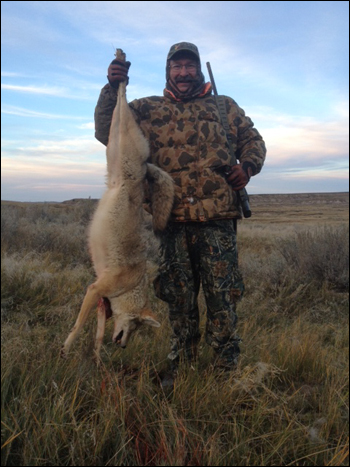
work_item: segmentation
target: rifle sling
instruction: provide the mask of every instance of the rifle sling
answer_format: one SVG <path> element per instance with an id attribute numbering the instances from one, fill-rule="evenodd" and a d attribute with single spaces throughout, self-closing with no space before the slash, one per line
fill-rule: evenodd
<path id="1" fill-rule="evenodd" d="M 232 143 L 232 137 L 230 133 L 230 129 L 226 110 L 225 97 L 223 96 L 215 95 L 216 102 L 222 124 L 225 131 L 229 147 L 229 150 L 231 155 L 233 159 L 233 162 L 236 166 L 237 162 L 237 158 L 236 158 Z"/>

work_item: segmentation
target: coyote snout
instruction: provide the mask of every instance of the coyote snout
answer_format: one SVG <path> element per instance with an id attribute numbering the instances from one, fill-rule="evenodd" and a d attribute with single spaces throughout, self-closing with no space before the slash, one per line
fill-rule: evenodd
<path id="1" fill-rule="evenodd" d="M 144 180 L 148 172 L 148 179 L 154 182 L 158 202 L 153 213 L 153 228 L 159 230 L 165 227 L 172 207 L 174 190 L 172 179 L 164 171 L 146 162 L 149 156 L 149 146 L 135 120 L 126 100 L 125 83 L 120 83 L 118 91 L 118 99 L 113 115 L 107 149 L 107 188 L 99 203 L 90 225 L 89 238 L 89 248 L 97 279 L 87 290 L 77 320 L 62 349 L 62 355 L 66 355 L 84 324 L 92 308 L 98 304 L 98 320 L 95 349 L 98 358 L 107 320 L 111 314 L 114 319 L 113 341 L 119 343 L 121 347 L 125 347 L 133 331 L 142 324 L 147 324 L 158 328 L 160 324 L 150 310 L 148 295 L 148 281 L 146 269 L 147 240 L 143 205 L 144 197 Z M 161 207 L 161 212 L 156 211 Z"/>

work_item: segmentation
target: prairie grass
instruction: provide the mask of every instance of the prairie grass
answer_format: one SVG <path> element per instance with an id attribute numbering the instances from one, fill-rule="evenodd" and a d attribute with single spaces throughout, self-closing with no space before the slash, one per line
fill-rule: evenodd
<path id="1" fill-rule="evenodd" d="M 98 368 L 93 359 L 93 345 L 96 323 L 93 315 L 66 360 L 59 359 L 59 350 L 75 320 L 87 285 L 93 281 L 93 273 L 86 249 L 86 227 L 95 203 L 87 200 L 71 205 L 39 205 L 3 204 L 2 209 L 2 391 L 2 465 L 77 465 L 82 466 L 135 465 L 224 465 L 260 466 L 269 465 L 348 465 L 348 364 L 349 356 L 348 297 L 348 229 L 345 221 L 332 227 L 320 221 L 310 225 L 297 225 L 287 222 L 272 226 L 255 221 L 239 226 L 239 249 L 241 269 L 245 276 L 246 294 L 239 306 L 239 333 L 243 340 L 240 364 L 235 373 L 223 375 L 212 366 L 213 353 L 202 340 L 198 362 L 190 366 L 182 364 L 173 389 L 162 389 L 159 376 L 166 370 L 170 332 L 166 307 L 151 294 L 154 311 L 162 323 L 160 330 L 146 329 L 134 336 L 126 350 L 117 349 L 111 342 L 112 323 L 108 322 L 102 355 L 102 363 Z M 201 296 L 201 332 L 205 330 L 205 304 Z"/>

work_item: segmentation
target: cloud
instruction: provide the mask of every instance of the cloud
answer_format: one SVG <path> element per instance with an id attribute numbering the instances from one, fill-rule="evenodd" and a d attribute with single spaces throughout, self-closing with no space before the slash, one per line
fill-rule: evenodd
<path id="1" fill-rule="evenodd" d="M 25 160 L 24 158 L 15 160 L 6 157 L 2 159 L 2 180 L 11 180 L 16 183 L 19 180 L 45 180 L 49 185 L 58 179 L 64 179 L 73 175 L 76 180 L 81 180 L 82 183 L 86 183 L 86 177 L 90 177 L 102 182 L 105 171 L 105 162 L 96 162 L 86 159 L 83 164 L 80 160 L 62 164 L 62 160 L 46 158 L 44 159 L 35 159 Z"/>
<path id="2" fill-rule="evenodd" d="M 53 80 L 59 82 L 59 81 L 63 82 L 66 86 L 48 86 L 44 84 L 39 86 L 37 85 L 22 85 L 1 83 L 1 89 L 8 92 L 24 93 L 30 95 L 36 95 L 49 96 L 61 98 L 84 100 L 95 100 L 95 93 L 101 89 L 101 85 L 75 79 L 61 74 L 60 77 L 54 77 Z M 32 80 L 39 79 L 34 77 L 33 76 Z"/>
<path id="3" fill-rule="evenodd" d="M 97 161 L 90 157 L 78 158 L 68 157 L 68 150 L 64 158 L 51 155 L 33 157 L 33 156 L 2 157 L 2 199 L 22 201 L 62 201 L 75 196 L 84 197 L 92 196 L 98 198 L 102 195 L 105 185 L 105 179 L 106 165 L 104 155 Z"/>
<path id="4" fill-rule="evenodd" d="M 86 178 L 91 176 L 98 177 L 94 179 L 103 181 L 106 164 L 105 147 L 92 137 L 77 137 L 69 139 L 59 139 L 30 141 L 19 141 L 14 147 L 12 141 L 3 141 L 2 148 L 2 171 L 1 175 L 3 182 L 11 180 L 15 182 L 16 179 L 38 179 L 36 178 L 46 179 L 48 183 L 54 182 L 57 177 L 63 178 L 69 175 L 82 183 L 86 183 Z"/>
<path id="5" fill-rule="evenodd" d="M 24 77 L 24 75 L 14 72 L 1 71 L 1 76 L 4 77 L 12 77 L 10 78 L 17 77 L 15 78 L 20 77 Z"/>
<path id="6" fill-rule="evenodd" d="M 94 122 L 91 122 L 87 123 L 77 126 L 77 128 L 82 129 L 89 129 L 94 130 L 95 128 L 95 124 Z"/>
<path id="7" fill-rule="evenodd" d="M 4 105 L 1 109 L 1 113 L 9 115 L 13 115 L 26 118 L 52 119 L 83 120 L 86 118 L 84 117 L 79 117 L 68 115 L 51 114 L 47 113 L 40 112 L 15 106 L 9 105 L 4 104 Z"/>
<path id="8" fill-rule="evenodd" d="M 340 105 L 330 120 L 318 119 L 314 117 L 291 115 L 268 108 L 247 108 L 247 114 L 252 118 L 265 141 L 267 148 L 267 162 L 270 166 L 282 168 L 290 168 L 294 166 L 306 168 L 320 166 L 320 167 L 329 166 L 330 160 L 334 164 L 340 163 L 345 166 L 348 164 L 348 119 L 344 107 Z"/>
<path id="9" fill-rule="evenodd" d="M 16 163 L 20 157 L 30 158 L 32 160 L 38 159 L 43 160 L 42 158 L 50 158 L 50 162 L 54 156 L 59 160 L 65 159 L 67 163 L 72 163 L 72 156 L 76 157 L 76 160 L 83 161 L 88 157 L 98 154 L 104 162 L 104 146 L 91 136 L 92 137 L 76 137 L 69 139 L 64 139 L 40 140 L 31 142 L 21 141 L 16 145 L 16 149 L 12 150 L 11 155 L 12 158 L 16 158 Z"/>
<path id="10" fill-rule="evenodd" d="M 274 188 L 299 190 L 302 183 L 312 180 L 324 189 L 343 183 L 348 161 L 348 61 L 347 44 L 348 18 L 346 2 L 217 2 L 210 15 L 195 2 L 85 2 L 83 10 L 80 2 L 2 2 L 2 75 L 4 83 L 2 90 L 4 182 L 23 177 L 22 187 L 35 186 L 35 192 L 42 191 L 59 188 L 95 186 L 98 175 L 104 183 L 105 148 L 93 138 L 93 111 L 100 90 L 106 81 L 106 68 L 113 57 L 114 47 L 123 47 L 131 64 L 128 100 L 150 95 L 161 95 L 165 79 L 165 58 L 171 44 L 184 40 L 196 43 L 200 50 L 203 70 L 206 77 L 205 62 L 211 61 L 219 92 L 236 98 L 252 119 L 266 142 L 267 156 L 265 167 L 259 177 L 253 177 L 249 187 L 260 192 Z M 266 107 L 256 107 L 257 101 Z"/>
<path id="11" fill-rule="evenodd" d="M 23 147 L 14 151 L 4 151 L 2 158 L 2 171 L 1 175 L 2 199 L 21 201 L 61 201 L 75 197 L 90 197 L 100 198 L 105 188 L 105 180 L 106 166 L 105 151 L 100 143 L 94 143 L 90 140 L 79 139 L 79 141 L 69 140 L 54 143 L 42 142 L 30 148 Z"/>
<path id="12" fill-rule="evenodd" d="M 290 174 L 270 174 L 266 171 L 257 177 L 253 177 L 247 187 L 248 194 L 260 194 L 297 193 L 309 193 L 332 192 L 349 192 L 349 187 L 348 180 L 344 180 L 336 178 L 329 178 L 328 175 L 320 176 L 316 178 L 310 177 L 293 178 Z"/>
<path id="13" fill-rule="evenodd" d="M 6 200 L 39 202 L 50 201 L 61 202 L 73 198 L 86 198 L 90 197 L 95 198 L 100 198 L 103 192 L 105 187 L 103 183 L 96 183 L 96 179 L 91 174 L 91 179 L 86 179 L 82 182 L 75 176 L 69 178 L 69 174 L 64 174 L 60 179 L 53 182 L 52 180 L 38 179 L 30 177 L 25 178 L 8 179 L 4 180 L 1 185 L 2 193 L 2 199 Z"/>
<path id="14" fill-rule="evenodd" d="M 341 169 L 331 168 L 319 168 L 306 170 L 297 168 L 289 171 L 287 170 L 281 173 L 281 178 L 296 179 L 300 181 L 305 180 L 321 180 L 325 179 L 330 180 L 330 179 L 346 181 L 349 178 L 348 173 Z"/>
<path id="15" fill-rule="evenodd" d="M 18 92 L 22 92 L 26 93 L 48 95 L 60 97 L 67 97 L 67 90 L 58 87 L 38 86 L 23 86 L 17 85 L 1 84 L 1 89 Z"/>

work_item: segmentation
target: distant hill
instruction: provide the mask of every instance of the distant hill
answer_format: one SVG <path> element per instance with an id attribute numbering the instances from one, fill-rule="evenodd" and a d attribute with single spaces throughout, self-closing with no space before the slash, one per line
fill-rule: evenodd
<path id="1" fill-rule="evenodd" d="M 349 192 L 336 192 L 332 193 L 304 193 L 282 194 L 268 194 L 250 195 L 250 199 L 251 203 L 255 205 L 268 204 L 287 204 L 285 205 L 297 204 L 349 204 Z"/>
<path id="2" fill-rule="evenodd" d="M 259 223 L 267 224 L 281 223 L 304 224 L 327 223 L 334 224 L 348 222 L 349 218 L 349 192 L 341 192 L 339 193 L 320 193 L 274 194 L 266 194 L 250 195 L 250 204 L 252 212 L 252 218 L 242 220 L 247 225 Z M 18 206 L 20 208 L 27 206 L 47 206 L 54 208 L 86 212 L 86 215 L 93 210 L 99 199 L 83 198 L 75 198 L 61 202 L 41 202 L 43 203 L 27 202 L 1 201 L 2 205 Z"/>
<path id="3" fill-rule="evenodd" d="M 331 193 L 303 193 L 281 194 L 259 194 L 249 195 L 250 202 L 256 206 L 270 204 L 285 204 L 289 205 L 294 204 L 318 204 L 322 203 L 329 204 L 349 204 L 349 192 L 335 192 Z M 1 203 L 14 204 L 44 204 L 42 203 L 51 204 L 75 205 L 81 203 L 91 202 L 93 203 L 98 201 L 100 199 L 94 198 L 74 198 L 60 202 L 53 201 L 39 202 L 19 202 L 7 200 L 2 200 Z"/>

